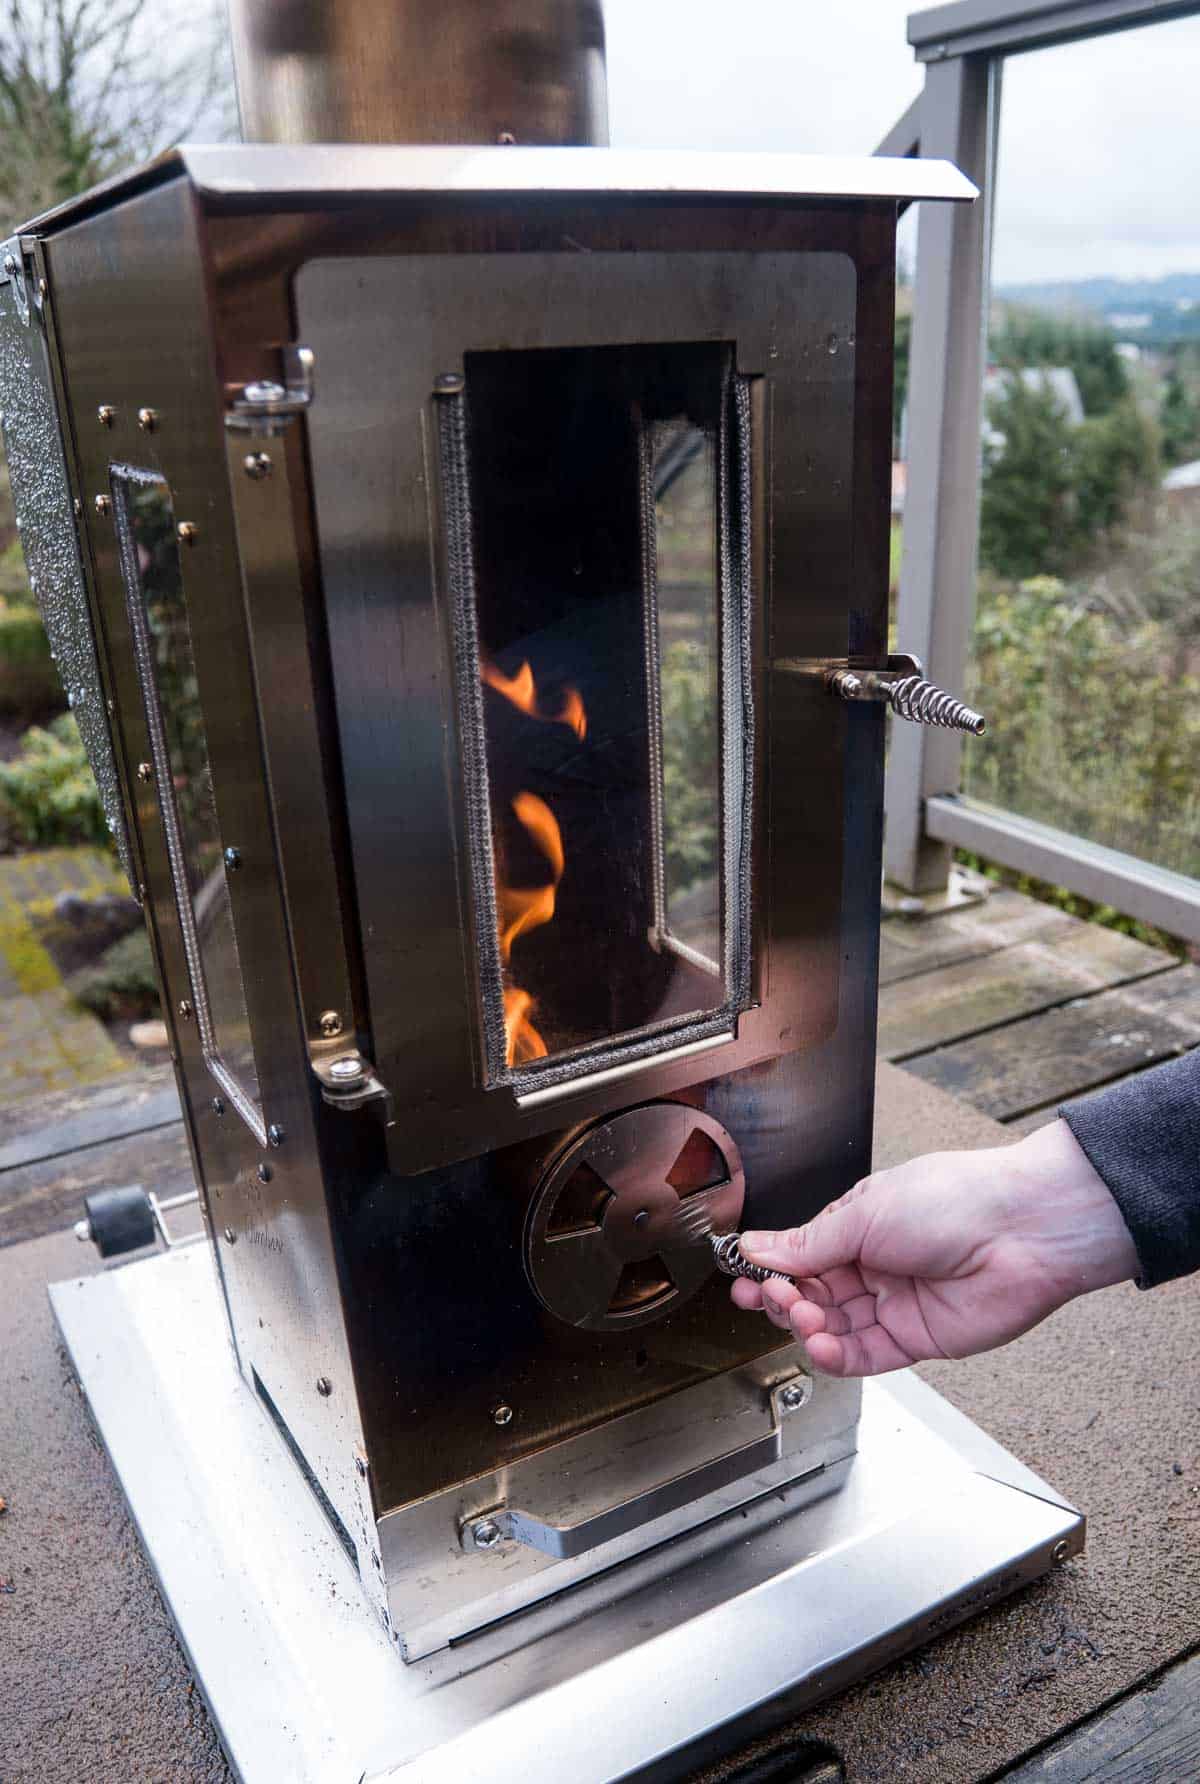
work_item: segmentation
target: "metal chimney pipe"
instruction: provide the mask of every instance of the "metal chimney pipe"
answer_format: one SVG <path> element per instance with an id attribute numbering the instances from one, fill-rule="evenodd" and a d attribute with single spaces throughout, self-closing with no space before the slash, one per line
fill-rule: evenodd
<path id="1" fill-rule="evenodd" d="M 602 0 L 292 0 L 229 0 L 242 128 L 248 142 L 518 143 L 603 145 L 608 141 Z"/>

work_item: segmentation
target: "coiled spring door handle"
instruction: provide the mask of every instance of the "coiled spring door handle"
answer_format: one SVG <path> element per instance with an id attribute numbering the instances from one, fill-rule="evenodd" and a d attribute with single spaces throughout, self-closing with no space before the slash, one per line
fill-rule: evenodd
<path id="1" fill-rule="evenodd" d="M 984 716 L 925 678 L 920 659 L 908 654 L 889 655 L 886 670 L 839 668 L 828 671 L 827 682 L 831 691 L 846 701 L 874 701 L 888 704 L 897 716 L 918 723 L 953 729 L 981 737 L 987 728 Z"/>

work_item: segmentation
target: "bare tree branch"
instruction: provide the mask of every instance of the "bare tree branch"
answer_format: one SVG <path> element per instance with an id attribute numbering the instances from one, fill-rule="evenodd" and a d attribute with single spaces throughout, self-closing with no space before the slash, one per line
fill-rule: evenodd
<path id="1" fill-rule="evenodd" d="M 233 133 L 232 79 L 221 0 L 146 0 L 0 0 L 0 234 L 30 215 L 199 130 L 221 139 Z"/>

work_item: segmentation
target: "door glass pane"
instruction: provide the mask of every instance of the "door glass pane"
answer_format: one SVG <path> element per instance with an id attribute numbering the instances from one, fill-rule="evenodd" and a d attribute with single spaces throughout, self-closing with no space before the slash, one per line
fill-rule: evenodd
<path id="1" fill-rule="evenodd" d="M 155 775 L 192 988 L 192 999 L 208 1063 L 248 1119 L 243 1099 L 258 1109 L 259 1089 L 208 755 L 204 717 L 200 704 L 172 502 L 167 483 L 156 474 L 115 466 L 111 475 L 126 592 L 154 759 Z"/>
<path id="2" fill-rule="evenodd" d="M 975 797 L 1189 875 L 1200 874 L 1200 244 L 1195 195 L 1197 170 L 1195 72 L 1200 63 L 1200 17 L 1009 58 L 1003 76 L 984 426 L 979 568 L 972 699 L 988 716 L 989 736 L 964 756 L 965 786 Z"/>
<path id="3" fill-rule="evenodd" d="M 744 948 L 740 922 L 730 922 L 730 896 L 745 864 L 740 771 L 734 786 L 722 772 L 722 735 L 737 756 L 748 725 L 741 679 L 721 667 L 742 625 L 734 574 L 722 570 L 722 554 L 733 558 L 734 517 L 721 513 L 722 454 L 729 451 L 731 357 L 727 347 L 689 347 L 478 353 L 466 358 L 467 469 L 470 492 L 474 647 L 482 693 L 482 737 L 503 1026 L 501 1073 L 730 1012 Z"/>

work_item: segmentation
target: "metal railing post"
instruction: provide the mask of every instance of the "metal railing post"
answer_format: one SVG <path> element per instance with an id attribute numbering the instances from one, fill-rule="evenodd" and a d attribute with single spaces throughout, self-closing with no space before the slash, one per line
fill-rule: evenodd
<path id="1" fill-rule="evenodd" d="M 979 493 L 981 392 L 985 346 L 986 268 L 998 66 L 985 56 L 959 56 L 927 64 L 920 116 L 920 153 L 949 159 L 978 184 L 985 197 L 974 206 L 923 206 L 920 213 L 908 398 L 906 503 L 898 615 L 898 644 L 921 658 L 931 679 L 958 692 L 963 688 L 973 611 Z M 925 834 L 925 799 L 958 790 L 962 739 L 955 732 L 897 725 L 891 740 L 887 787 L 885 865 L 888 879 L 916 894 L 940 891 L 948 884 L 951 848 Z"/>

